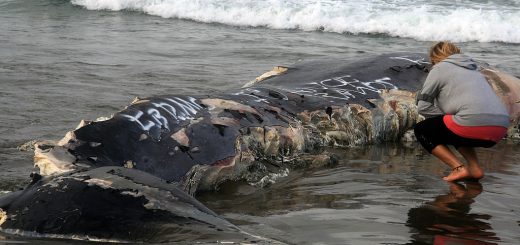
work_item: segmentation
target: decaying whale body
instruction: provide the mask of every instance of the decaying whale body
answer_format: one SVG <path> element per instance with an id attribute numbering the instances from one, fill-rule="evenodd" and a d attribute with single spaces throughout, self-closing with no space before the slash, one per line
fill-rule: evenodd
<path id="1" fill-rule="evenodd" d="M 232 242 L 259 242 L 263 240 L 245 233 L 230 223 L 219 217 L 188 194 L 158 178 L 147 173 L 120 167 L 102 167 L 87 171 L 81 171 L 36 181 L 24 190 L 0 199 L 0 227 L 3 232 L 29 236 L 110 241 L 123 241 L 172 242 L 177 241 L 188 242 L 192 241 L 203 242 L 225 241 Z"/>
<path id="2" fill-rule="evenodd" d="M 83 123 L 58 143 L 41 142 L 35 149 L 35 161 L 42 174 L 68 171 L 80 167 L 96 167 L 110 165 L 140 169 L 166 180 L 180 183 L 187 192 L 214 188 L 223 181 L 247 178 L 266 168 L 258 162 L 276 163 L 277 167 L 293 164 L 305 164 L 318 156 L 324 146 L 350 146 L 398 139 L 420 119 L 415 104 L 415 93 L 421 86 L 427 74 L 428 63 L 426 56 L 419 54 L 399 53 L 378 56 L 354 62 L 332 61 L 304 63 L 290 68 L 279 67 L 259 78 L 249 86 L 229 93 L 207 96 L 161 96 L 135 100 L 131 105 L 104 121 Z M 510 105 L 510 111 L 520 111 L 515 103 L 513 86 L 520 86 L 517 78 L 505 76 L 486 68 L 483 72 L 502 98 Z"/>
<path id="3" fill-rule="evenodd" d="M 494 69 L 486 66 L 480 71 L 486 78 L 488 82 L 506 106 L 510 115 L 510 119 L 511 123 L 508 132 L 508 137 L 517 139 L 520 138 L 520 93 L 520 80 L 519 78 L 503 72 Z"/>
<path id="4" fill-rule="evenodd" d="M 282 68 L 252 85 L 230 93 L 207 96 L 161 96 L 135 100 L 131 105 L 104 121 L 86 122 L 55 145 L 45 142 L 37 144 L 35 160 L 42 174 L 68 171 L 81 166 L 94 167 L 112 165 L 143 170 L 168 181 L 180 182 L 191 192 L 200 189 L 211 189 L 224 180 L 242 178 L 255 162 L 264 161 L 271 162 L 298 163 L 302 158 L 302 153 L 318 154 L 325 145 L 355 145 L 397 139 L 418 120 L 413 91 L 418 90 L 427 73 L 424 68 L 428 63 L 423 55 L 401 53 L 379 56 L 355 62 L 333 61 L 308 63 L 288 68 Z"/>

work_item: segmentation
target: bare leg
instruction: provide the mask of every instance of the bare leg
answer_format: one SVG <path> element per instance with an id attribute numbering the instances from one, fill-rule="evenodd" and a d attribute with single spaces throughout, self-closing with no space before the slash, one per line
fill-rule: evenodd
<path id="1" fill-rule="evenodd" d="M 466 159 L 467 163 L 467 170 L 468 170 L 470 174 L 470 178 L 480 179 L 484 177 L 484 172 L 479 165 L 477 155 L 474 148 L 472 147 L 460 147 L 456 150 Z"/>
<path id="2" fill-rule="evenodd" d="M 453 153 L 447 146 L 443 145 L 438 145 L 432 150 L 432 154 L 438 158 L 453 169 L 451 173 L 447 176 L 442 178 L 446 181 L 454 181 L 466 178 L 470 178 L 470 172 L 465 168 L 463 164 Z"/>

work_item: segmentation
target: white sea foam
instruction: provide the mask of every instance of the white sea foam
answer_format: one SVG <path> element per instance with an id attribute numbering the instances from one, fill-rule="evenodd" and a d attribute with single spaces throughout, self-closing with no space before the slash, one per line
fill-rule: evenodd
<path id="1" fill-rule="evenodd" d="M 348 33 L 386 34 L 390 36 L 412 38 L 419 40 L 428 40 L 475 41 L 486 42 L 495 41 L 520 44 L 520 1 L 515 0 L 493 3 L 489 1 L 485 3 L 478 4 L 468 0 L 446 1 L 438 0 L 434 1 L 382 0 L 353 1 L 345 0 L 161 0 L 72 0 L 73 4 L 79 5 L 91 10 L 106 10 L 119 11 L 123 10 L 138 11 L 167 18 L 175 18 L 186 19 L 208 23 L 218 23 L 239 26 L 265 27 L 277 29 L 299 29 L 307 31 L 321 30 L 329 32 Z"/>

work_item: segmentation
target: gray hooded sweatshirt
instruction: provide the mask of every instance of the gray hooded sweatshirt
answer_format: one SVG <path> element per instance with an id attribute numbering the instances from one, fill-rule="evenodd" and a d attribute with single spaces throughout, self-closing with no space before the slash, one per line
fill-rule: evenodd
<path id="1" fill-rule="evenodd" d="M 460 54 L 455 54 L 450 56 L 446 59 L 433 66 L 422 88 L 417 97 L 419 113 L 427 118 L 446 114 L 453 115 L 453 119 L 458 125 L 467 126 L 498 126 L 509 127 L 509 115 L 507 109 L 488 83 L 484 76 L 479 72 L 477 64 L 470 57 Z"/>

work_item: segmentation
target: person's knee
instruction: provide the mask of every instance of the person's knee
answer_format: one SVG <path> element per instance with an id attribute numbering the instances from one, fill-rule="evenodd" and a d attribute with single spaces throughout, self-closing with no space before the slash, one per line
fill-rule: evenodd
<path id="1" fill-rule="evenodd" d="M 423 123 L 420 122 L 418 123 L 414 126 L 414 133 L 416 136 L 417 137 L 418 135 L 422 135 L 424 131 Z"/>

